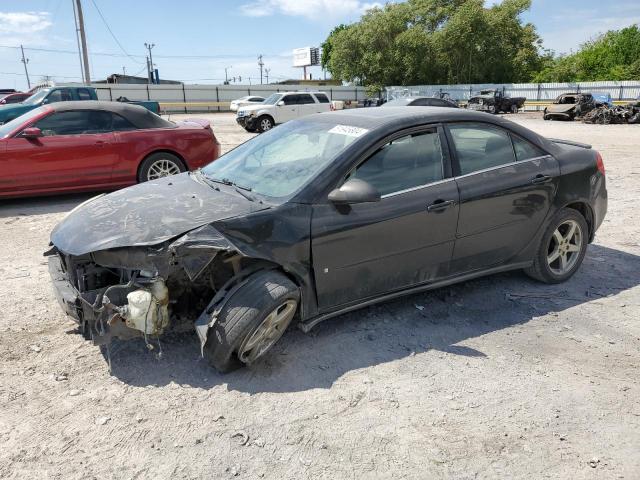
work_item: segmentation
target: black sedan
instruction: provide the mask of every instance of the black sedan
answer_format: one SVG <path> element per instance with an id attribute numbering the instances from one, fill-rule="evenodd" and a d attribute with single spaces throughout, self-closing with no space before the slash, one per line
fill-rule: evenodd
<path id="1" fill-rule="evenodd" d="M 73 211 L 52 231 L 48 264 L 61 306 L 98 343 L 106 343 L 113 337 L 151 339 L 180 324 L 195 324 L 205 357 L 221 372 L 252 363 L 265 354 L 294 320 L 305 332 L 324 319 L 373 303 L 493 273 L 519 269 L 542 282 L 555 283 L 569 279 L 581 265 L 587 247 L 604 218 L 607 206 L 604 168 L 599 153 L 582 144 L 547 139 L 502 118 L 459 109 L 415 107 L 354 110 L 315 115 L 284 124 L 241 145 L 199 171 L 151 181 L 90 200 Z"/>

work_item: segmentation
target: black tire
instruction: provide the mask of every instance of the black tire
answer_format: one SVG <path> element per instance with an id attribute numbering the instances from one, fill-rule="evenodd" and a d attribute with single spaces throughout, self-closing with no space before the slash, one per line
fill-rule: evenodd
<path id="1" fill-rule="evenodd" d="M 255 333 L 269 315 L 288 301 L 295 301 L 294 316 L 298 309 L 300 296 L 299 290 L 293 282 L 280 272 L 269 270 L 255 274 L 238 290 L 228 300 L 220 312 L 214 326 L 209 329 L 206 343 L 204 347 L 204 356 L 212 366 L 222 373 L 228 373 L 249 363 L 239 360 L 238 353 L 243 343 Z M 270 347 L 259 355 L 261 359 L 277 341 L 279 336 Z M 280 335 L 287 329 L 285 325 Z"/>
<path id="2" fill-rule="evenodd" d="M 511 107 L 511 113 L 516 114 L 518 113 L 519 109 L 517 104 L 512 104 Z"/>
<path id="3" fill-rule="evenodd" d="M 261 133 L 263 133 L 266 131 L 271 130 L 274 126 L 275 125 L 273 120 L 270 116 L 266 115 L 262 115 L 264 116 L 259 117 L 257 121 L 257 131 Z"/>
<path id="4" fill-rule="evenodd" d="M 168 176 L 185 172 L 187 169 L 182 160 L 175 155 L 165 152 L 157 152 L 148 156 L 141 164 L 139 169 L 138 178 L 139 183 L 145 182 L 151 180 L 155 180 L 164 176 Z M 160 175 L 160 165 L 166 165 L 166 175 Z"/>
<path id="5" fill-rule="evenodd" d="M 543 120 L 547 121 L 550 120 L 550 116 L 546 113 L 544 113 L 543 116 Z"/>
<path id="6" fill-rule="evenodd" d="M 531 267 L 524 270 L 526 274 L 535 279 L 545 283 L 552 284 L 564 282 L 574 275 L 580 266 L 584 258 L 588 242 L 589 234 L 587 222 L 580 212 L 569 208 L 564 208 L 554 215 L 547 227 L 542 237 Z M 555 240 L 552 238 L 557 229 L 566 223 L 571 221 L 575 222 L 580 230 L 581 241 L 579 251 L 574 253 L 577 255 L 575 260 L 570 260 L 574 264 L 565 272 L 560 274 L 556 273 L 550 265 L 548 261 L 549 250 Z"/>
<path id="7" fill-rule="evenodd" d="M 491 114 L 495 114 L 499 113 L 498 107 L 494 105 L 490 105 L 488 108 L 489 113 Z"/>

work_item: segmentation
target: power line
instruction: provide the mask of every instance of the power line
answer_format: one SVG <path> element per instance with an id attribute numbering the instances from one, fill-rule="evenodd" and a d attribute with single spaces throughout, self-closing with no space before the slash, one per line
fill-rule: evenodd
<path id="1" fill-rule="evenodd" d="M 156 58 L 179 59 L 223 59 L 246 58 L 255 58 L 254 54 L 240 54 L 236 55 L 228 54 L 221 54 L 219 55 L 156 55 Z M 50 53 L 61 53 L 77 55 L 77 51 L 41 48 L 37 47 L 24 47 L 25 51 L 30 51 Z M 105 52 L 91 52 L 92 56 L 127 57 L 145 58 L 145 55 L 126 55 L 117 53 Z M 289 58 L 289 55 L 267 55 L 263 55 L 266 57 Z M 0 45 L 0 48 L 13 49 L 20 49 L 20 47 L 5 45 Z"/>
<path id="2" fill-rule="evenodd" d="M 141 64 L 141 62 L 137 60 L 131 55 L 126 51 L 113 32 L 95 1 L 96 0 L 91 0 L 91 1 L 110 34 L 119 47 L 126 56 L 135 62 Z"/>

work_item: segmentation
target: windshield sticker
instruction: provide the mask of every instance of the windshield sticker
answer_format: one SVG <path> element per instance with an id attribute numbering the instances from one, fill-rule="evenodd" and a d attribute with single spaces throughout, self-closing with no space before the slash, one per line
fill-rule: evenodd
<path id="1" fill-rule="evenodd" d="M 352 126 L 342 125 L 337 125 L 330 129 L 327 133 L 333 133 L 357 138 L 367 133 L 370 130 L 366 129 Z"/>

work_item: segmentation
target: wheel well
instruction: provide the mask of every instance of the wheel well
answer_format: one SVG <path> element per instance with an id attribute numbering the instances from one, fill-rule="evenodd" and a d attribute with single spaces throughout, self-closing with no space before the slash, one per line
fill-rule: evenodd
<path id="1" fill-rule="evenodd" d="M 172 155 L 177 157 L 181 162 L 186 171 L 188 169 L 187 164 L 182 156 L 176 152 L 168 149 L 160 149 L 151 152 L 146 155 L 140 160 L 138 165 L 136 174 L 136 178 L 140 178 L 141 167 L 145 160 L 151 156 L 158 153 L 168 153 Z"/>
<path id="2" fill-rule="evenodd" d="M 262 117 L 268 117 L 271 121 L 274 126 L 275 124 L 275 122 L 274 117 L 267 113 L 265 113 L 260 115 L 259 114 L 258 120 Z"/>
<path id="3" fill-rule="evenodd" d="M 575 202 L 565 206 L 565 208 L 569 208 L 573 209 L 577 211 L 584 217 L 589 229 L 589 243 L 593 240 L 594 231 L 593 224 L 593 214 L 591 208 L 587 203 L 583 202 Z"/>

